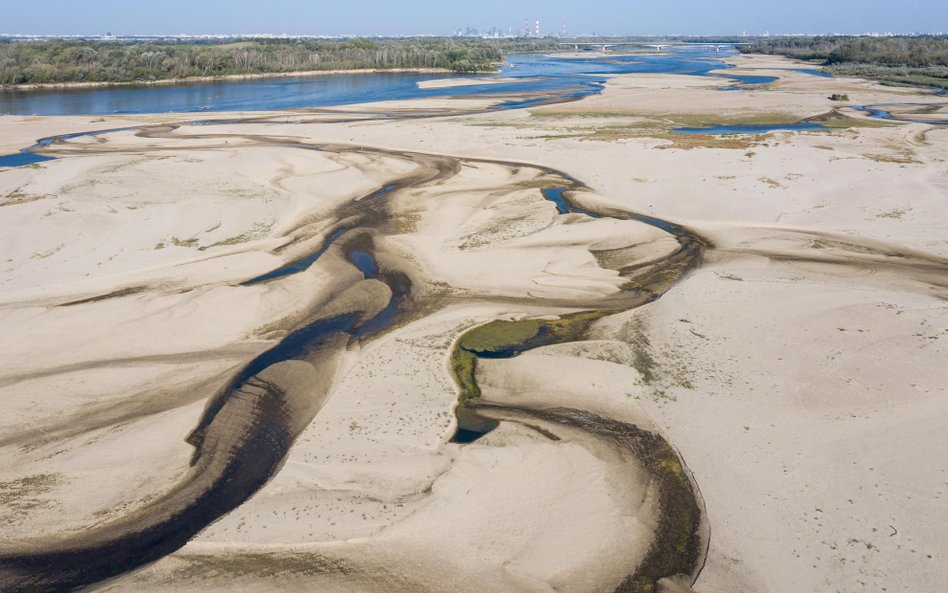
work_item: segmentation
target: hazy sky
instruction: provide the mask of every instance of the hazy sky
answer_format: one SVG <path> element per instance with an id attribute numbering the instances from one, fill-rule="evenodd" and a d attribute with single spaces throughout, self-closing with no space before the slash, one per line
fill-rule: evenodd
<path id="1" fill-rule="evenodd" d="M 765 0 L 633 0 L 374 0 L 161 0 L 3 0 L 0 9 L 0 33 L 75 34 L 275 33 L 302 34 L 449 34 L 458 28 L 469 27 L 485 30 L 493 26 L 522 28 L 526 20 L 540 19 L 543 32 L 559 32 L 565 21 L 570 33 L 627 34 L 691 34 L 780 33 L 861 32 L 874 31 L 909 32 L 938 32 L 948 30 L 948 0 L 788 0 L 773 2 Z"/>

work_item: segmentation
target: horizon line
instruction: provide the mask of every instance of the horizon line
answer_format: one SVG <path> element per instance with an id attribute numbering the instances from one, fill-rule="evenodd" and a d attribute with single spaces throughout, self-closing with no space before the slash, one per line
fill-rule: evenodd
<path id="1" fill-rule="evenodd" d="M 633 34 L 610 34 L 580 33 L 563 36 L 556 34 L 549 34 L 536 37 L 532 35 L 492 35 L 486 34 L 460 35 L 456 33 L 427 33 L 393 34 L 376 33 L 366 34 L 344 33 L 333 34 L 321 33 L 279 33 L 267 32 L 245 33 L 128 33 L 113 34 L 109 32 L 103 33 L 18 33 L 6 32 L 0 33 L 0 38 L 27 38 L 32 37 L 55 38 L 196 38 L 205 37 L 228 38 L 398 38 L 432 37 L 499 39 L 567 39 L 593 37 L 607 39 L 612 38 L 653 37 L 780 37 L 803 36 L 813 37 L 826 36 L 930 36 L 935 37 L 948 36 L 948 32 L 890 31 L 830 32 L 804 32 L 776 33 L 767 31 L 759 33 L 742 32 L 736 33 L 663 33 Z"/>

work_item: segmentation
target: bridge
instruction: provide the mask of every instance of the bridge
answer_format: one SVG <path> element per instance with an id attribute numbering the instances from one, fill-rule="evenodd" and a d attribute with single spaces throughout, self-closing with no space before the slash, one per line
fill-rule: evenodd
<path id="1" fill-rule="evenodd" d="M 598 49 L 604 53 L 607 49 L 618 47 L 642 47 L 653 48 L 659 51 L 671 47 L 713 47 L 717 53 L 723 49 L 721 48 L 751 45 L 750 43 L 699 43 L 679 42 L 657 43 L 636 42 L 616 43 L 598 43 L 590 42 L 586 43 L 572 42 L 561 42 L 560 45 L 567 46 L 572 46 L 575 50 L 586 49 Z"/>

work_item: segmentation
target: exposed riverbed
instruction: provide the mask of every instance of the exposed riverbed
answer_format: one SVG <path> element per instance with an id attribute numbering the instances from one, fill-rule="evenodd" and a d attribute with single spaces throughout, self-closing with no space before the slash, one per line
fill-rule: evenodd
<path id="1" fill-rule="evenodd" d="M 3 304 L 11 364 L 2 381 L 14 421 L 2 437 L 6 476 L 0 493 L 17 503 L 39 500 L 28 517 L 11 520 L 0 554 L 0 589 L 58 591 L 91 584 L 109 591 L 220 590 L 257 582 L 286 588 L 376 591 L 532 591 L 538 586 L 574 591 L 647 591 L 699 582 L 698 590 L 735 590 L 782 570 L 742 569 L 772 551 L 783 559 L 785 533 L 809 537 L 796 521 L 777 539 L 788 509 L 830 506 L 780 476 L 805 470 L 781 442 L 800 434 L 843 440 L 857 420 L 835 410 L 860 409 L 859 423 L 876 422 L 873 409 L 841 398 L 896 397 L 894 384 L 856 391 L 827 374 L 833 396 L 789 378 L 799 350 L 786 342 L 796 326 L 822 336 L 803 349 L 835 361 L 849 353 L 890 347 L 928 361 L 939 340 L 895 331 L 937 331 L 939 307 L 948 293 L 947 261 L 937 252 L 821 227 L 844 203 L 793 202 L 830 166 L 868 178 L 864 192 L 844 192 L 850 202 L 905 175 L 918 209 L 926 205 L 921 160 L 933 158 L 934 132 L 909 128 L 912 154 L 861 158 L 867 137 L 880 152 L 904 133 L 898 126 L 796 137 L 790 129 L 750 151 L 655 149 L 656 137 L 608 141 L 542 136 L 590 121 L 637 126 L 651 96 L 631 76 L 607 94 L 577 101 L 584 89 L 562 84 L 554 95 L 500 93 L 472 106 L 407 105 L 346 113 L 328 111 L 191 121 L 103 122 L 102 129 L 50 136 L 26 154 L 56 159 L 1 172 L 8 183 L 12 272 Z M 756 476 L 766 474 L 796 498 L 781 500 L 777 519 L 756 507 L 770 500 Z M 846 313 L 784 322 L 802 308 L 846 302 Z M 743 97 L 706 84 L 677 92 L 730 103 Z M 123 237 L 113 252 L 83 261 L 76 247 Z M 787 384 L 808 415 L 788 430 L 786 417 Z M 553 64 L 567 71 L 617 66 L 593 57 Z M 915 370 L 912 402 L 926 401 L 930 373 Z M 654 94 L 697 78 L 645 77 Z M 872 228 L 916 215 L 894 203 Z M 926 544 L 909 516 L 888 519 Z M 744 351 L 726 338 L 734 327 L 747 329 Z M 827 94 L 820 90 L 800 112 L 817 112 Z M 804 75 L 793 84 L 835 84 L 834 79 Z M 768 541 L 744 548 L 762 524 Z M 39 247 L 39 240 L 62 236 L 63 246 Z M 828 364 L 813 358 L 804 368 L 814 374 Z M 903 377 L 904 367 L 892 363 L 885 376 Z M 542 106 L 537 117 L 508 108 Z M 205 209 L 189 210 L 188 198 L 208 201 Z M 838 479 L 855 489 L 852 475 L 841 471 Z M 708 315 L 714 298 L 728 305 Z M 239 208 L 241 227 L 225 213 Z M 773 303 L 771 319 L 754 317 Z M 147 376 L 155 364 L 171 372 Z M 820 524 L 841 520 L 827 511 Z M 878 403 L 887 418 L 898 411 Z"/>

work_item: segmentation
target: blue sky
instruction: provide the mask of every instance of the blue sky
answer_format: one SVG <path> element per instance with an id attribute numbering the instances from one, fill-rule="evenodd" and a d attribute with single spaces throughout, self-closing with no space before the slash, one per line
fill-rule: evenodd
<path id="1" fill-rule="evenodd" d="M 444 0 L 440 2 L 413 0 L 271 0 L 265 3 L 258 0 L 50 0 L 40 1 L 4 0 L 0 13 L 0 33 L 81 34 L 272 33 L 307 34 L 449 34 L 459 27 L 473 27 L 483 31 L 493 26 L 522 28 L 525 21 L 539 18 L 544 32 L 558 32 L 565 21 L 571 33 L 626 34 L 685 34 L 786 33 L 855 32 L 880 31 L 903 32 L 948 32 L 948 0 L 796 0 L 777 2 L 746 0 L 697 1 L 693 0 Z"/>

